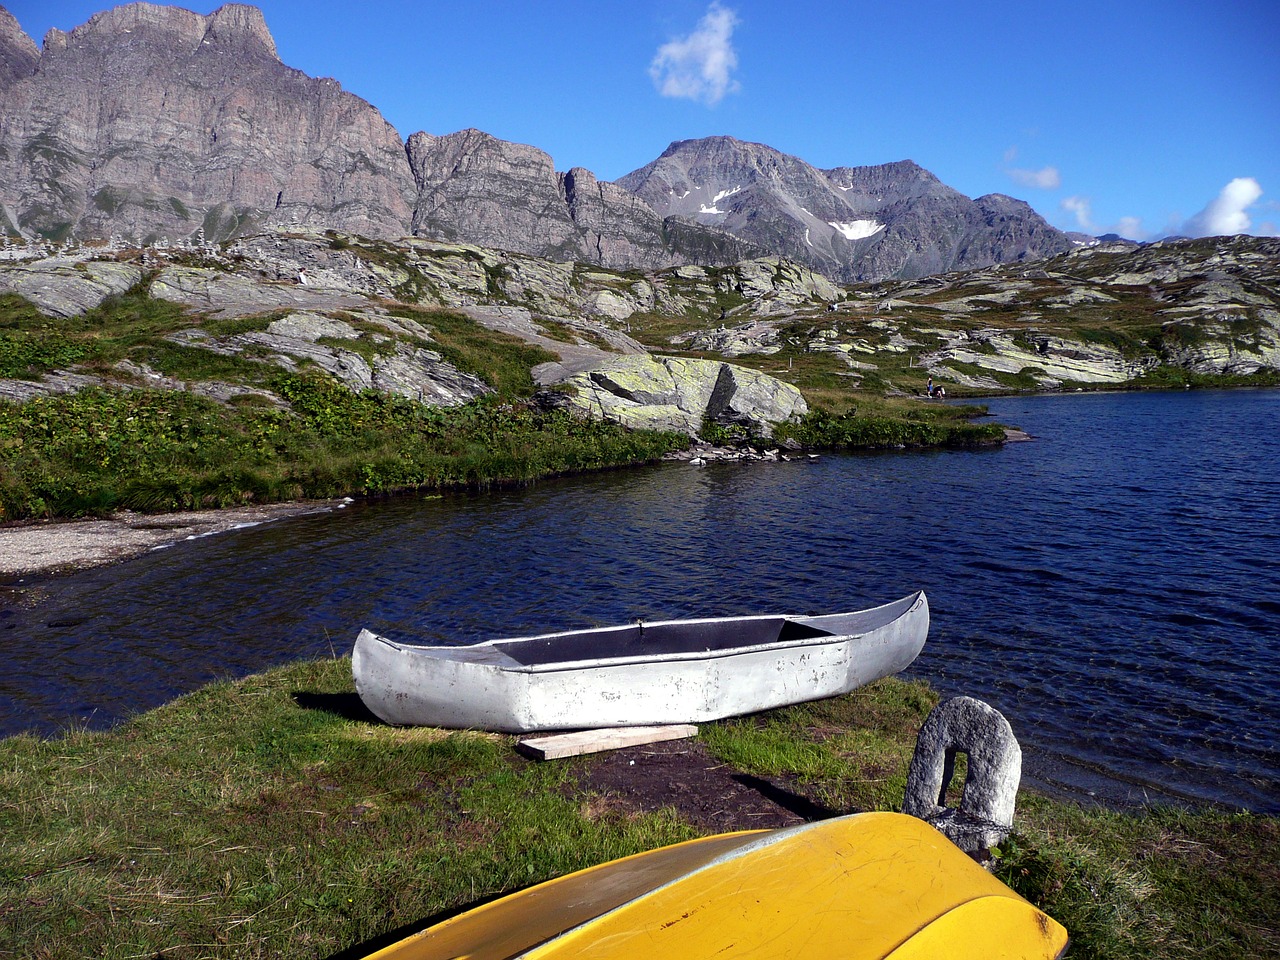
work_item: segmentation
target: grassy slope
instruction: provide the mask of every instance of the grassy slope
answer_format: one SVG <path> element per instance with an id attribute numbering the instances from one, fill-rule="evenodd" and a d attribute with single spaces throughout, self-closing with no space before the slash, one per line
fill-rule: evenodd
<path id="1" fill-rule="evenodd" d="M 671 810 L 637 816 L 594 802 L 577 784 L 591 757 L 538 765 L 516 757 L 507 736 L 392 728 L 353 716 L 349 659 L 290 665 L 240 682 L 213 685 L 107 732 L 74 732 L 53 741 L 19 735 L 0 744 L 0 954 L 31 956 L 325 956 L 481 899 L 586 866 L 697 834 Z M 1081 809 L 1022 794 L 1018 834 L 1002 856 L 1001 876 L 1069 927 L 1075 957 L 1260 957 L 1280 954 L 1280 831 L 1275 820 L 1260 817 L 1158 812 L 1139 817 Z M 746 773 L 785 778 L 795 791 L 838 812 L 898 807 L 914 735 L 935 697 L 925 686 L 888 680 L 841 698 L 703 726 L 705 743 L 729 765 Z"/>
<path id="2" fill-rule="evenodd" d="M 39 516 L 78 516 L 123 508 L 152 511 L 423 488 L 523 483 L 549 475 L 651 461 L 688 442 L 670 434 L 638 433 L 541 411 L 523 401 L 534 390 L 529 368 L 551 356 L 513 337 L 489 331 L 456 314 L 401 306 L 394 311 L 431 327 L 437 348 L 453 363 L 484 378 L 497 394 L 450 410 L 370 392 L 354 394 L 317 369 L 291 374 L 273 366 L 169 343 L 163 335 L 198 323 L 174 304 L 153 300 L 137 289 L 81 317 L 64 320 L 42 318 L 18 298 L 0 298 L 0 360 L 9 359 L 0 376 L 33 375 L 75 359 L 90 372 L 109 372 L 120 359 L 147 364 L 164 374 L 186 380 L 217 380 L 270 390 L 290 402 L 293 412 L 282 412 L 252 396 L 224 405 L 198 395 L 170 390 L 91 390 L 0 406 L 0 520 Z M 219 335 L 266 327 L 271 316 L 229 321 L 203 320 L 204 329 Z"/>

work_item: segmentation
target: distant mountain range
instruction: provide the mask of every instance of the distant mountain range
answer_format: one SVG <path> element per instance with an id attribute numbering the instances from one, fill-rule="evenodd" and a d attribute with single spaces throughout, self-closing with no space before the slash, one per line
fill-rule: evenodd
<path id="1" fill-rule="evenodd" d="M 216 241 L 269 228 L 318 227 L 388 239 L 412 234 L 621 269 L 650 269 L 683 264 L 722 265 L 768 254 L 785 256 L 841 281 L 907 278 L 1055 255 L 1079 245 L 1020 201 L 994 193 L 971 201 L 911 161 L 823 170 L 766 146 L 723 137 L 675 142 L 658 159 L 610 184 L 581 167 L 558 173 L 546 152 L 470 129 L 442 137 L 416 132 L 405 143 L 377 109 L 330 79 L 315 79 L 282 64 L 260 10 L 231 3 L 208 16 L 137 2 L 98 14 L 69 33 L 51 29 L 40 48 L 0 6 L 0 232 L 52 240 L 120 236 L 140 242 L 197 235 Z"/>

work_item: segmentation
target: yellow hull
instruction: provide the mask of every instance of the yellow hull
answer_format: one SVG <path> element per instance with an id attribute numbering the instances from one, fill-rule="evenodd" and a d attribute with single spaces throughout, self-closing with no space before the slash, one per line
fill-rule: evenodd
<path id="1" fill-rule="evenodd" d="M 1004 960 L 1060 957 L 1067 944 L 1067 930 L 991 876 L 925 822 L 898 814 L 872 812 L 775 831 L 753 831 L 708 837 L 617 860 L 532 887 L 468 911 L 370 955 L 370 960 L 649 960 L 782 960 L 788 958 L 927 960 Z"/>

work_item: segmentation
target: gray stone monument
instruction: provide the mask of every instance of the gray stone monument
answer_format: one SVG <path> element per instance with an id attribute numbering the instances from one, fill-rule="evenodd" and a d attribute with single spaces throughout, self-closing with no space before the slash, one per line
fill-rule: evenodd
<path id="1" fill-rule="evenodd" d="M 1012 828 L 1021 768 L 1021 751 L 1008 721 L 994 707 L 970 697 L 959 696 L 940 703 L 928 716 L 919 733 L 908 775 L 902 812 L 927 821 L 977 860 L 987 860 L 989 849 L 1004 842 Z M 945 795 L 954 771 L 956 757 L 960 752 L 967 755 L 967 773 L 958 810 L 945 806 Z"/>

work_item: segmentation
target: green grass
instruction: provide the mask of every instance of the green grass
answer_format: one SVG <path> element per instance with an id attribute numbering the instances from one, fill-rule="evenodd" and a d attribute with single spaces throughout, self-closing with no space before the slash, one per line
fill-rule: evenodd
<path id="1" fill-rule="evenodd" d="M 349 658 L 289 665 L 237 682 L 217 683 L 103 733 L 74 730 L 52 740 L 18 735 L 0 745 L 0 956 L 93 956 L 311 957 L 331 955 L 449 911 L 580 868 L 697 835 L 673 808 L 640 815 L 602 802 L 581 784 L 595 757 L 538 764 L 519 759 L 508 736 L 387 727 L 362 713 L 352 689 Z M 1068 927 L 1074 958 L 1216 958 L 1280 956 L 1280 828 L 1272 817 L 1160 809 L 1135 815 L 1081 808 L 1021 792 L 1015 835 L 998 857 L 999 876 Z M 768 778 L 837 813 L 899 807 L 915 733 L 937 697 L 926 685 L 890 679 L 839 698 L 701 726 L 707 749 L 732 771 Z"/>
<path id="2" fill-rule="evenodd" d="M 928 416 L 928 410 L 912 411 L 915 416 L 866 415 L 853 412 L 833 414 L 819 408 L 807 414 L 800 423 L 782 425 L 776 432 L 779 439 L 794 439 L 806 448 L 834 450 L 872 450 L 905 447 L 943 447 L 962 448 L 988 445 L 1003 442 L 1005 429 L 997 424 L 974 424 Z"/>
<path id="3" fill-rule="evenodd" d="M 694 832 L 668 814 L 595 820 L 585 817 L 572 788 L 575 766 L 519 762 L 506 739 L 480 734 L 396 729 L 344 717 L 329 708 L 350 695 L 349 660 L 295 666 L 236 684 L 213 686 L 108 733 L 75 733 L 53 742 L 20 736 L 0 742 L 0 828 L 7 839 L 0 853 L 0 954 L 39 957 L 72 956 L 320 957 L 446 910 L 603 861 L 690 837 Z"/>
<path id="4" fill-rule="evenodd" d="M 430 328 L 433 348 L 458 367 L 483 379 L 497 394 L 458 408 L 440 408 L 377 393 L 355 394 L 317 370 L 290 375 L 271 363 L 256 362 L 252 350 L 231 357 L 168 341 L 166 334 L 199 325 L 215 337 L 265 329 L 278 314 L 222 321 L 191 315 L 178 305 L 149 298 L 144 283 L 81 316 L 67 319 L 46 318 L 18 296 L 0 297 L 0 376 L 33 378 L 73 363 L 104 376 L 123 379 L 113 365 L 124 359 L 188 383 L 218 381 L 270 390 L 293 407 L 285 413 L 259 401 L 224 405 L 185 391 L 91 389 L 0 406 L 0 520 L 104 514 L 121 507 L 150 512 L 298 498 L 527 483 L 548 476 L 652 461 L 688 442 L 670 434 L 632 433 L 613 425 L 576 420 L 563 413 L 543 412 L 521 400 L 535 392 L 530 367 L 555 357 L 510 335 L 490 331 L 458 313 L 399 305 L 393 312 Z M 390 342 L 375 341 L 373 328 L 360 323 L 361 339 L 333 343 L 373 360 L 393 348 Z"/>
<path id="5" fill-rule="evenodd" d="M 158 511 L 360 493 L 520 484 L 548 476 L 651 461 L 687 443 L 683 436 L 629 432 L 615 425 L 586 421 L 520 404 L 483 400 L 457 408 L 440 408 L 372 392 L 354 394 L 324 375 L 278 375 L 270 385 L 294 406 L 292 413 L 248 405 L 230 407 L 184 392 L 138 390 L 125 392 L 91 390 L 0 406 L 0 519 L 101 514 L 122 508 Z"/>

